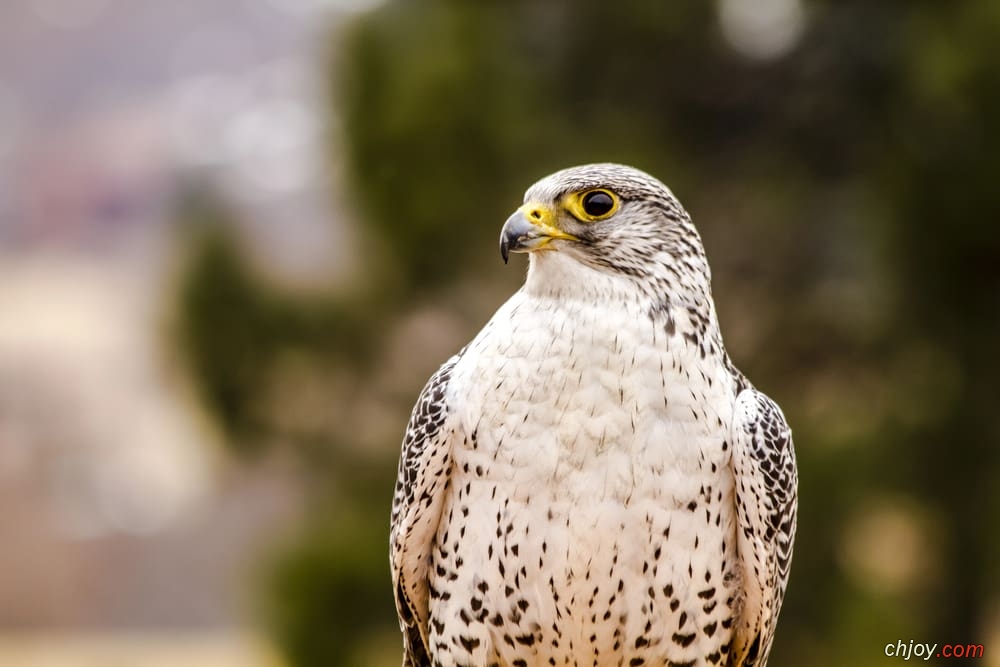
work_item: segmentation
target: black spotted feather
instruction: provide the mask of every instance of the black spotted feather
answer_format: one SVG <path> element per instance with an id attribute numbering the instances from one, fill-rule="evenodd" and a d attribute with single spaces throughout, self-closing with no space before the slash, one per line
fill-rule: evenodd
<path id="1" fill-rule="evenodd" d="M 741 620 L 734 639 L 733 665 L 741 667 L 759 667 L 766 664 L 788 579 L 796 526 L 797 494 L 797 475 L 791 431 L 779 407 L 769 397 L 747 385 L 737 397 L 733 428 L 733 462 L 736 479 L 738 536 L 744 591 L 740 615 Z"/>
<path id="2" fill-rule="evenodd" d="M 452 369 L 460 357 L 461 352 L 443 365 L 429 380 L 422 391 L 413 410 L 404 436 L 391 514 L 390 557 L 396 604 L 404 639 L 403 667 L 430 667 L 427 635 L 429 590 L 427 571 L 430 566 L 431 545 L 439 524 L 445 492 L 448 486 L 451 461 L 448 429 L 446 424 L 449 411 L 447 391 Z"/>

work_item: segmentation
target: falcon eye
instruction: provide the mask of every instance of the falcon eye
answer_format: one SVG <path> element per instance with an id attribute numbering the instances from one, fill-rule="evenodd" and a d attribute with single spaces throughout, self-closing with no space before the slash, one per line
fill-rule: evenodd
<path id="1" fill-rule="evenodd" d="M 582 201 L 584 211 L 590 216 L 597 218 L 604 216 L 614 208 L 614 201 L 608 193 L 601 191 L 594 191 L 585 195 Z"/>
<path id="2" fill-rule="evenodd" d="M 583 221 L 596 221 L 608 218 L 617 211 L 619 204 L 619 199 L 614 193 L 603 189 L 596 189 L 577 194 L 569 203 L 569 207 L 572 213 L 579 219 Z"/>

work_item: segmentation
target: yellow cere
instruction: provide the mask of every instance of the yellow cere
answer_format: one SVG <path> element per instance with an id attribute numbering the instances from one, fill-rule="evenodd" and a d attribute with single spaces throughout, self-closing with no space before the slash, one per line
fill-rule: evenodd
<path id="1" fill-rule="evenodd" d="M 554 238 L 573 240 L 578 240 L 575 236 L 567 233 L 558 228 L 557 223 L 557 217 L 556 213 L 550 206 L 535 202 L 530 202 L 523 205 L 519 210 L 531 224 L 539 228 L 540 232 L 546 237 L 545 242 Z"/>

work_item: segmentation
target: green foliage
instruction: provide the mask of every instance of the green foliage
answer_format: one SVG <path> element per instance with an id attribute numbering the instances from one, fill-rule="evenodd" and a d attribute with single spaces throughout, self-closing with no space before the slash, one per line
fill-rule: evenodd
<path id="1" fill-rule="evenodd" d="M 194 370 L 200 392 L 205 404 L 217 414 L 221 423 L 230 431 L 231 441 L 239 446 L 254 440 L 243 437 L 259 426 L 253 407 L 255 395 L 267 370 L 267 361 L 275 352 L 278 320 L 272 317 L 261 289 L 256 285 L 234 243 L 223 227 L 226 223 L 226 212 L 199 201 L 190 207 L 187 215 L 202 234 L 197 244 L 197 254 L 191 261 L 180 291 L 180 341 Z"/>
<path id="2" fill-rule="evenodd" d="M 519 184 L 508 181 L 516 164 L 533 159 L 532 138 L 519 131 L 529 125 L 511 121 L 511 115 L 525 119 L 537 111 L 531 101 L 538 96 L 525 75 L 525 58 L 518 58 L 508 39 L 514 25 L 499 4 L 404 4 L 387 7 L 378 20 L 360 21 L 350 36 L 342 89 L 347 145 L 355 187 L 374 233 L 390 250 L 405 285 L 440 285 L 470 266 L 469 257 L 479 257 L 496 228 L 489 214 L 510 208 Z M 514 129 L 498 141 L 497 128 Z M 477 81 L 491 81 L 494 85 L 475 85 Z"/>
<path id="3" fill-rule="evenodd" d="M 1000 330 L 1000 187 L 1000 137 L 989 121 L 1000 116 L 1000 6 L 995 3 L 810 3 L 810 25 L 797 49 L 774 63 L 750 62 L 731 51 L 720 35 L 711 4 L 693 0 L 605 3 L 550 2 L 466 3 L 450 0 L 396 0 L 360 18 L 345 37 L 334 75 L 350 179 L 371 245 L 386 254 L 362 279 L 366 292 L 314 300 L 281 294 L 253 273 L 225 235 L 205 234 L 182 289 L 182 338 L 205 398 L 236 440 L 252 442 L 299 432 L 275 402 L 275 372 L 291 350 L 328 375 L 347 379 L 358 396 L 375 396 L 401 430 L 420 385 L 409 378 L 388 389 L 377 365 L 394 350 L 418 357 L 422 351 L 391 340 L 405 313 L 429 304 L 460 313 L 469 336 L 497 303 L 462 290 L 474 276 L 513 286 L 518 270 L 494 279 L 498 228 L 532 180 L 556 168 L 590 160 L 630 162 L 663 178 L 688 206 L 706 241 L 723 328 L 735 362 L 783 406 L 795 430 L 801 473 L 800 527 L 791 583 L 771 665 L 881 664 L 884 644 L 905 637 L 980 641 L 1000 591 L 1000 542 L 990 529 L 1000 511 L 1000 422 L 994 416 Z M 276 628 L 296 666 L 362 664 L 362 647 L 395 627 L 385 565 L 389 485 L 370 469 L 392 475 L 399 442 L 388 439 L 357 459 L 357 433 L 346 428 L 354 403 L 331 400 L 332 426 L 301 438 L 310 452 L 329 451 L 316 475 L 318 488 L 338 488 L 338 500 L 278 570 Z M 926 568 L 890 588 L 875 564 L 859 562 L 848 550 L 871 508 L 897 499 L 902 529 L 915 531 L 920 553 L 896 553 L 900 569 L 926 558 Z"/>
<path id="4" fill-rule="evenodd" d="M 270 619 L 277 638 L 292 663 L 298 665 L 325 665 L 351 667 L 370 667 L 369 657 L 360 650 L 366 637 L 378 635 L 395 613 L 391 596 L 378 593 L 392 590 L 387 565 L 385 532 L 383 525 L 358 516 L 351 512 L 336 511 L 319 516 L 313 523 L 307 538 L 299 541 L 278 563 L 271 579 Z"/>
<path id="5" fill-rule="evenodd" d="M 380 310 L 357 305 L 368 302 L 367 294 L 300 297 L 272 286 L 257 272 L 236 240 L 229 212 L 212 198 L 199 194 L 191 197 L 181 213 L 193 248 L 179 288 L 177 339 L 194 373 L 203 402 L 214 412 L 228 436 L 227 442 L 238 453 L 253 454 L 273 438 L 294 436 L 269 402 L 282 362 L 294 354 L 305 355 L 314 365 L 366 368 L 377 342 L 377 321 L 385 314 Z M 328 440 L 318 446 L 330 447 Z"/>

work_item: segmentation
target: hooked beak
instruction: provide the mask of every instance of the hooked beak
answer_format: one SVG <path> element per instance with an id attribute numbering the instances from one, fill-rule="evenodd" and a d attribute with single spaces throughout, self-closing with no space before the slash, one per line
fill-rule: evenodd
<path id="1" fill-rule="evenodd" d="M 500 250 L 504 263 L 508 262 L 509 252 L 529 252 L 543 248 L 554 239 L 575 240 L 579 239 L 558 229 L 554 224 L 555 215 L 550 207 L 537 204 L 529 203 L 521 207 L 507 219 L 501 231 L 500 240 Z"/>

